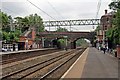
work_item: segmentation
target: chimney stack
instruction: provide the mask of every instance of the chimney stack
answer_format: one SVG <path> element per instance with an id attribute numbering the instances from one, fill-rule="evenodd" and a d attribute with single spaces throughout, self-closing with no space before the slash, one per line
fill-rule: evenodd
<path id="1" fill-rule="evenodd" d="M 105 10 L 105 14 L 107 14 L 107 10 Z"/>

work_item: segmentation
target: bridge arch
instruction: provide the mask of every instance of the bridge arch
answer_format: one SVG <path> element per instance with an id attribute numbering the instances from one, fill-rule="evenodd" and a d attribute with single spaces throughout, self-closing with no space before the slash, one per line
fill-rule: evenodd
<path id="1" fill-rule="evenodd" d="M 47 38 L 56 39 L 57 37 L 57 40 L 60 39 L 64 38 L 64 36 L 67 36 L 67 39 L 70 41 L 68 41 L 70 45 L 67 46 L 67 47 L 75 49 L 73 48 L 77 48 L 75 46 L 77 45 L 75 44 L 76 40 L 78 40 L 80 38 L 85 38 L 91 41 L 92 41 L 94 36 L 94 32 L 41 32 L 40 34 L 39 32 L 39 37 L 43 37 Z M 59 43 L 56 43 L 57 48 L 59 45 Z M 51 44 L 54 44 L 54 40 L 53 43 Z"/>
<path id="2" fill-rule="evenodd" d="M 71 48 L 74 49 L 77 47 L 78 43 L 81 43 L 79 42 L 77 43 L 78 40 L 81 40 L 83 42 L 84 41 L 88 44 L 87 40 L 88 40 L 90 44 L 90 40 L 84 37 L 78 37 L 80 38 L 76 38 L 72 43 L 71 41 Z M 85 44 L 85 43 L 84 42 L 84 44 Z M 82 43 L 82 45 L 83 45 L 83 44 Z M 89 45 L 87 45 L 87 46 L 88 46 Z"/>

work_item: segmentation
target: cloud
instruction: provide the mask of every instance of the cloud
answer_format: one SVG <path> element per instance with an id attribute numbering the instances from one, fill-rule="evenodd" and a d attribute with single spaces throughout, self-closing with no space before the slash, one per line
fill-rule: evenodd
<path id="1" fill-rule="evenodd" d="M 36 1 L 34 0 L 29 0 L 33 3 L 46 12 L 53 17 L 54 17 L 59 20 L 60 18 L 61 20 L 61 16 L 54 11 L 48 3 L 48 1 L 52 4 L 55 8 L 64 18 L 65 19 L 73 19 L 84 18 L 85 16 L 85 19 L 88 15 L 88 19 L 90 16 L 91 18 L 95 17 L 95 15 L 96 13 L 98 0 L 91 0 L 93 1 L 85 0 L 56 0 L 58 1 L 54 0 L 40 0 L 41 1 L 37 0 Z M 14 0 L 4 0 L 6 1 L 2 2 L 2 6 L 4 10 L 5 11 L 10 14 L 14 16 L 23 16 L 31 14 L 37 13 L 43 17 L 45 19 L 43 20 L 47 20 L 51 19 L 51 18 L 38 9 L 36 8 L 28 2 L 24 0 L 23 0 L 20 2 L 19 2 L 20 0 L 16 0 L 16 2 L 11 2 Z M 105 2 L 104 1 L 102 4 L 103 7 L 105 3 L 106 6 Z M 10 9 L 9 10 L 9 11 L 5 9 L 4 8 Z M 102 10 L 103 10 L 102 6 L 101 9 Z M 108 4 L 107 1 L 106 3 Z M 7 2 L 8 1 L 10 2 Z"/>
<path id="2" fill-rule="evenodd" d="M 25 6 L 26 6 L 24 2 L 2 2 L 2 11 L 3 11 L 9 14 L 9 15 L 16 16 L 20 16 L 25 15 L 27 11 L 26 10 Z"/>
<path id="3" fill-rule="evenodd" d="M 75 19 L 82 19 L 91 18 L 95 18 L 97 10 L 97 5 L 99 0 L 90 0 L 92 1 L 88 0 L 28 0 L 30 1 L 36 5 L 41 9 L 57 20 L 72 19 L 72 20 Z M 12 17 L 20 16 L 25 17 L 23 16 L 28 16 L 28 15 L 37 13 L 39 15 L 44 19 L 42 20 L 54 20 L 52 19 L 47 15 L 32 5 L 26 0 L 3 0 L 2 3 L 2 11 L 6 12 L 8 14 L 14 16 Z M 110 0 L 104 0 L 103 2 L 102 0 L 101 6 L 98 17 L 99 18 L 104 14 L 104 10 L 107 9 L 108 9 L 108 4 L 112 1 Z M 77 29 L 81 30 L 85 29 L 88 30 L 92 29 L 92 27 L 88 27 L 84 28 L 76 27 Z M 59 13 L 60 14 L 56 13 L 56 11 L 50 6 L 52 5 Z M 50 4 L 47 3 L 49 2 Z"/>

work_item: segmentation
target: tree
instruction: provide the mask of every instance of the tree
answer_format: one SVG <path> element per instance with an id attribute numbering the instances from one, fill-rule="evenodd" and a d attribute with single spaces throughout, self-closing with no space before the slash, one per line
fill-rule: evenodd
<path id="1" fill-rule="evenodd" d="M 76 46 L 78 46 L 87 47 L 88 45 L 87 41 L 84 39 L 78 39 L 76 42 Z"/>
<path id="2" fill-rule="evenodd" d="M 42 19 L 39 15 L 35 14 L 34 15 L 32 14 L 28 16 L 21 18 L 23 17 L 19 17 L 13 18 L 16 20 L 15 23 L 16 25 L 17 23 L 16 28 L 17 29 L 13 30 L 13 26 L 15 28 L 12 24 L 13 24 L 13 19 L 11 16 L 9 16 L 6 14 L 2 12 L 0 12 L 0 22 L 1 26 L 0 24 L 0 29 L 3 35 L 2 37 L 4 41 L 5 40 L 9 42 L 10 41 L 11 42 L 20 40 L 19 39 L 20 34 L 24 32 L 30 28 L 33 27 L 35 28 L 37 32 L 41 32 L 44 31 L 44 27 Z"/>
<path id="3" fill-rule="evenodd" d="M 5 40 L 7 42 L 18 41 L 20 33 L 20 31 L 19 30 L 13 31 L 12 32 L 13 28 L 13 25 L 9 25 L 13 23 L 13 21 L 12 17 L 7 15 L 6 13 L 0 12 L 0 17 L 2 18 L 0 18 L 2 21 L 1 22 L 2 26 L 1 24 L 2 30 L 1 28 L 2 36 L 2 40 Z"/>
<path id="4" fill-rule="evenodd" d="M 115 10 L 120 9 L 120 1 L 119 0 L 115 0 L 109 4 L 109 8 L 113 10 Z"/>
<path id="5" fill-rule="evenodd" d="M 22 27 L 22 29 L 23 33 L 26 29 L 34 27 L 35 28 L 37 32 L 41 32 L 44 31 L 44 27 L 43 22 L 41 17 L 36 14 L 33 15 L 32 13 L 31 15 L 24 17 L 25 18 L 19 17 L 14 18 L 16 19 L 18 24 Z"/>
<path id="6" fill-rule="evenodd" d="M 0 12 L 0 20 L 1 18 L 0 22 L 1 26 L 0 24 L 0 29 L 1 27 L 3 31 L 4 30 L 8 28 L 9 21 L 8 15 L 2 12 Z M 8 29 L 8 30 L 9 30 L 10 29 Z"/>
<path id="7" fill-rule="evenodd" d="M 117 39 L 119 45 L 120 43 L 120 9 L 118 9 L 116 15 L 116 28 L 115 32 L 116 30 L 116 35 L 115 35 Z"/>
<path id="8" fill-rule="evenodd" d="M 65 39 L 60 39 L 56 42 L 58 43 L 58 48 L 62 49 L 65 48 L 65 43 L 66 45 Z"/>
<path id="9" fill-rule="evenodd" d="M 2 39 L 7 41 L 8 42 L 17 42 L 19 40 L 20 32 L 19 30 L 15 30 L 14 32 L 10 32 L 2 31 L 3 37 L 2 35 Z"/>
<path id="10" fill-rule="evenodd" d="M 17 29 L 21 31 L 22 27 L 22 19 L 24 18 L 20 17 L 15 17 L 17 18 L 13 18 L 16 20 L 16 24 L 18 24 L 17 27 Z"/>
<path id="11" fill-rule="evenodd" d="M 8 33 L 4 31 L 2 31 L 3 37 L 2 39 L 8 41 L 10 41 L 10 38 Z"/>
<path id="12" fill-rule="evenodd" d="M 116 0 L 118 1 L 114 1 L 110 3 L 110 6 L 109 4 L 110 9 L 114 10 L 115 14 L 115 18 L 113 18 L 113 21 L 112 25 L 113 27 L 107 31 L 106 35 L 108 39 L 108 41 L 111 41 L 109 42 L 113 45 L 111 46 L 115 45 L 120 44 L 120 1 Z"/>

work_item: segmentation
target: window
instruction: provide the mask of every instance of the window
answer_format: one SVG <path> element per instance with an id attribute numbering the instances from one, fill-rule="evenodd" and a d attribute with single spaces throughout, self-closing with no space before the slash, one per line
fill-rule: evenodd
<path id="1" fill-rule="evenodd" d="M 104 26 L 104 30 L 107 30 L 107 26 Z"/>
<path id="2" fill-rule="evenodd" d="M 107 16 L 107 21 L 109 21 L 109 18 Z"/>

